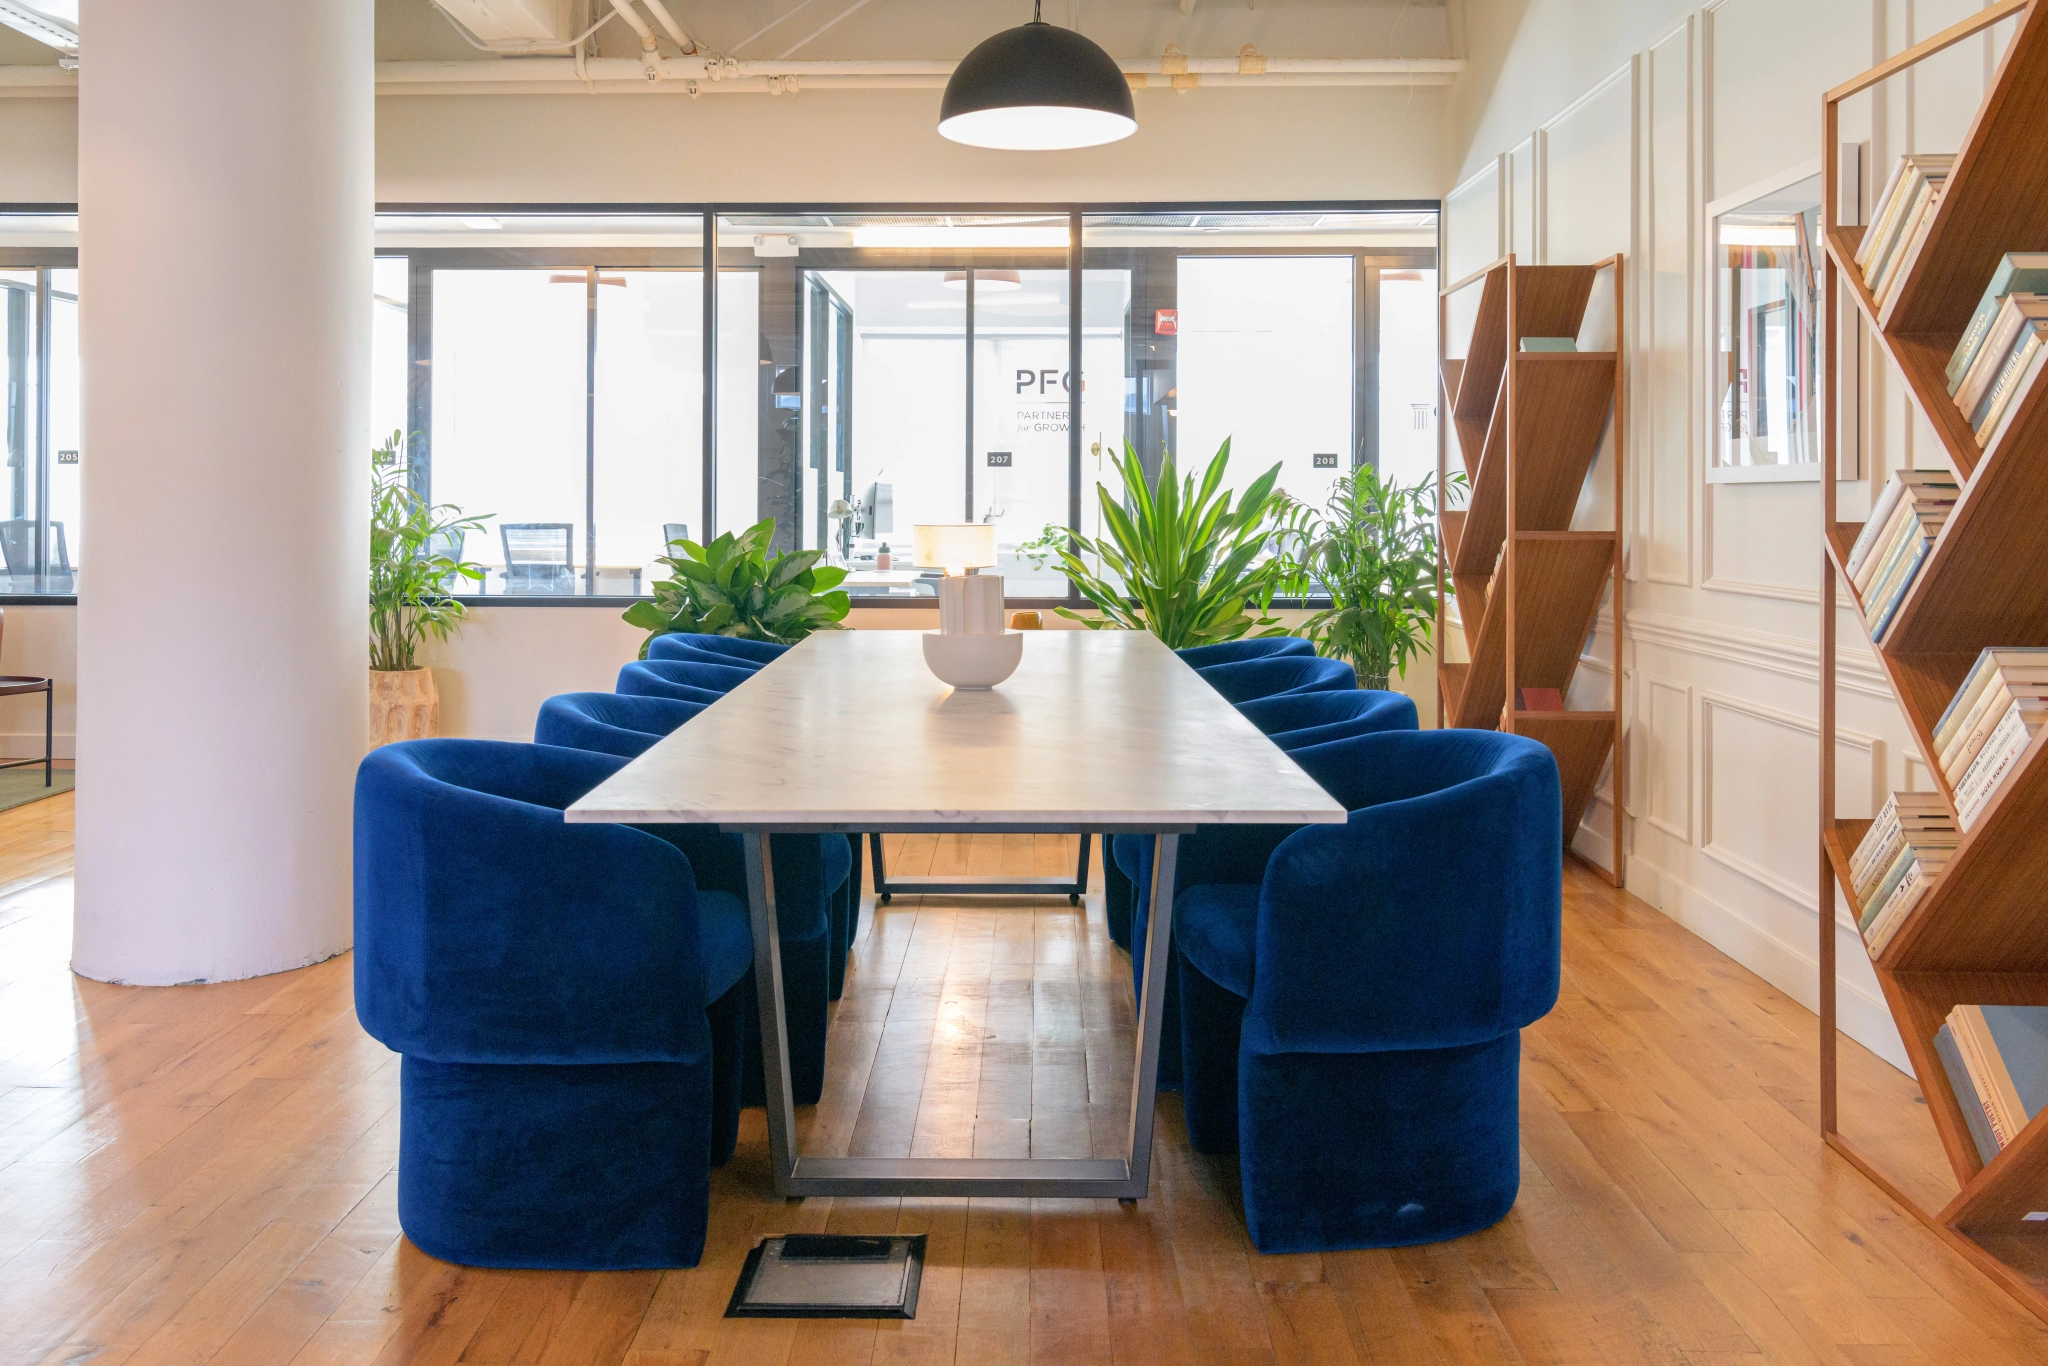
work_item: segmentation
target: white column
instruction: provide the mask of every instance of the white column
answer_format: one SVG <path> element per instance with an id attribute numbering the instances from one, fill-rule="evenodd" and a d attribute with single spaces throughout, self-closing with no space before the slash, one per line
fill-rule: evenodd
<path id="1" fill-rule="evenodd" d="M 373 189 L 373 0 L 87 0 L 80 81 L 79 142 L 83 493 L 78 623 L 77 862 L 74 970 L 100 980 L 163 984 L 234 979 L 290 969 L 344 952 L 351 943 L 351 788 L 366 735 L 368 381 Z"/>

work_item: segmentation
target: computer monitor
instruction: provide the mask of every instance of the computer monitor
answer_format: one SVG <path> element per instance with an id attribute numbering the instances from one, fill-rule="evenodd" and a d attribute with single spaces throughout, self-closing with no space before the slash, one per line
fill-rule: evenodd
<path id="1" fill-rule="evenodd" d="M 893 484 L 877 482 L 869 485 L 863 503 L 863 510 L 857 535 L 863 538 L 873 539 L 881 535 L 893 533 Z"/>

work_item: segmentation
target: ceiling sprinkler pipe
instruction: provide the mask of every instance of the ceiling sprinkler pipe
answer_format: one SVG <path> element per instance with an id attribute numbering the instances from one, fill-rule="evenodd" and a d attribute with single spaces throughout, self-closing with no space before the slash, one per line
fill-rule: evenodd
<path id="1" fill-rule="evenodd" d="M 697 44 L 682 28 L 667 9 L 662 0 L 641 0 L 684 56 L 695 55 L 699 50 Z"/>
<path id="2" fill-rule="evenodd" d="M 651 28 L 632 7 L 631 0 L 609 0 L 613 9 L 638 35 L 643 53 L 653 53 L 656 48 L 656 38 Z"/>

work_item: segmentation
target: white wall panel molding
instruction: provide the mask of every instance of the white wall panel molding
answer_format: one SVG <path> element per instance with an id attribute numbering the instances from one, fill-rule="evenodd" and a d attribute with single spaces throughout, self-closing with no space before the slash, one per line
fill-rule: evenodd
<path id="1" fill-rule="evenodd" d="M 1635 642 L 1777 674 L 1817 685 L 1819 676 L 1819 650 L 1816 641 L 1727 624 L 1638 610 L 1629 614 L 1629 634 Z M 1865 651 L 1843 656 L 1837 664 L 1842 690 L 1888 701 L 1894 698 L 1874 657 Z"/>
<path id="2" fill-rule="evenodd" d="M 1693 686 L 1650 676 L 1644 689 L 1648 714 L 1642 715 L 1648 777 L 1642 785 L 1648 788 L 1647 823 L 1687 846 L 1693 843 L 1693 772 L 1695 699 Z"/>
<path id="3" fill-rule="evenodd" d="M 1698 695 L 1699 848 L 1702 853 L 1796 906 L 1816 910 L 1811 878 L 1813 851 L 1806 822 L 1774 820 L 1777 806 L 1786 800 L 1784 750 L 1763 740 L 1765 732 L 1796 735 L 1818 743 L 1818 725 L 1811 719 L 1725 694 L 1703 690 Z M 1838 750 L 1863 755 L 1872 815 L 1886 775 L 1885 744 L 1881 738 L 1837 728 Z M 1744 763 L 1724 784 L 1720 761 L 1724 744 L 1746 758 L 1764 758 L 1762 763 Z M 1783 835 L 1793 833 L 1792 847 L 1780 849 L 1745 847 L 1743 841 Z M 1733 802 L 1749 796 L 1757 802 L 1739 822 L 1732 807 L 1723 807 L 1724 794 Z M 1756 783 L 1754 792 L 1742 794 L 1735 791 L 1737 783 Z M 1802 788 L 1789 805 L 1796 805 L 1805 795 Z M 1838 755 L 1838 772 L 1854 772 L 1842 764 Z M 1787 857 L 1795 866 L 1782 866 Z"/>
<path id="4" fill-rule="evenodd" d="M 1695 428 L 1694 227 L 1697 202 L 1694 105 L 1695 19 L 1691 16 L 1651 48 L 1645 65 L 1643 211 L 1647 270 L 1640 271 L 1644 326 L 1638 329 L 1640 369 L 1645 369 L 1643 423 L 1648 439 L 1637 446 L 1644 453 L 1637 463 L 1645 548 L 1638 557 L 1647 580 L 1689 588 L 1693 581 L 1694 487 L 1697 475 Z"/>

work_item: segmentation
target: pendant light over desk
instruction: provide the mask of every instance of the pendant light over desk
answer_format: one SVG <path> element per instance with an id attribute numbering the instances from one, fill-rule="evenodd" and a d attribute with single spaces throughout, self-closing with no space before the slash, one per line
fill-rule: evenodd
<path id="1" fill-rule="evenodd" d="M 942 136 L 964 144 L 1002 150 L 1059 150 L 1100 145 L 1130 136 L 1137 128 L 1129 83 L 1113 59 L 1103 49 L 1075 31 L 1043 23 L 1035 0 L 1033 22 L 996 34 L 975 47 L 957 67 L 944 92 L 938 129 Z"/>

